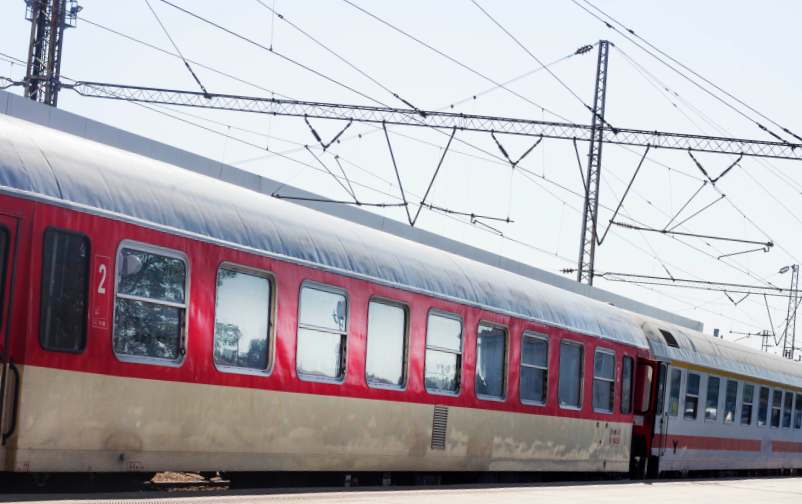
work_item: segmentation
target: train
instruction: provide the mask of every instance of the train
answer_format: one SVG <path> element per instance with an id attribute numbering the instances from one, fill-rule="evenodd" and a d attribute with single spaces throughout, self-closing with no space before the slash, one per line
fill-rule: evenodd
<path id="1" fill-rule="evenodd" d="M 163 471 L 239 474 L 581 474 L 644 477 L 698 471 L 802 470 L 802 365 L 552 286 L 534 279 L 275 198 L 226 181 L 11 116 L 0 116 L 0 473 L 10 478 L 23 474 L 150 474 Z"/>

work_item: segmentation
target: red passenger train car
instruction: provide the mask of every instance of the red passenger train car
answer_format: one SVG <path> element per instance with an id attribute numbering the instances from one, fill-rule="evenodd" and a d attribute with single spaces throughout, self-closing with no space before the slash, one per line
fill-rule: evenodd
<path id="1" fill-rule="evenodd" d="M 0 472 L 154 472 L 159 471 L 444 473 L 579 472 L 656 474 L 661 470 L 802 468 L 802 372 L 791 364 L 734 347 L 493 267 L 275 199 L 250 189 L 9 117 L 0 117 L 0 264 L 1 272 L 0 353 L 3 371 L 0 387 Z M 732 419 L 745 411 L 747 380 L 754 381 L 754 424 L 736 431 Z M 762 386 L 779 398 L 779 424 L 773 431 L 773 401 L 763 430 Z M 693 424 L 703 403 L 704 423 Z M 672 420 L 683 409 L 683 421 Z"/>

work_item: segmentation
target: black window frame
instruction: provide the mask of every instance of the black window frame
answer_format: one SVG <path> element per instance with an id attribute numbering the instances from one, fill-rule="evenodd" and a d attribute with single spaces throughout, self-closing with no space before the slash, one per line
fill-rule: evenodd
<path id="1" fill-rule="evenodd" d="M 755 403 L 758 401 L 759 387 L 752 383 L 744 382 L 741 388 L 741 407 L 739 417 L 739 424 L 742 425 L 751 426 L 756 423 L 755 418 Z M 749 407 L 749 415 L 746 423 L 744 421 L 744 410 L 747 404 Z M 752 391 L 749 403 L 745 401 L 747 389 Z M 758 392 L 756 394 L 756 387 L 758 388 Z"/>
<path id="2" fill-rule="evenodd" d="M 707 422 L 717 422 L 719 417 L 720 410 L 719 405 L 721 401 L 722 378 L 714 375 L 707 375 L 705 387 L 704 419 Z M 713 383 L 716 383 L 715 394 L 714 414 L 710 416 L 709 411 L 711 399 L 711 387 Z"/>
<path id="3" fill-rule="evenodd" d="M 40 347 L 46 351 L 73 354 L 81 354 L 86 350 L 88 343 L 88 333 L 89 327 L 88 320 L 92 274 L 92 243 L 90 238 L 87 234 L 71 229 L 56 227 L 47 227 L 42 235 L 42 246 L 39 301 L 40 306 L 39 313 L 39 332 L 38 339 Z M 46 288 L 45 267 L 47 238 L 50 233 L 57 233 L 75 236 L 85 240 L 87 250 L 85 280 L 85 295 L 82 319 L 81 344 L 78 349 L 51 348 L 44 341 L 45 294 Z M 0 284 L 0 290 L 4 290 L 5 278 L 2 278 L 3 284 Z"/>
<path id="4" fill-rule="evenodd" d="M 635 359 L 631 356 L 627 355 L 623 355 L 621 361 L 621 376 L 620 399 L 620 412 L 623 414 L 632 414 L 634 409 L 634 395 L 635 373 Z M 625 401 L 624 391 L 628 389 L 628 401 Z M 630 363 L 628 377 L 626 374 L 627 367 L 626 363 Z M 629 382 L 629 387 L 624 387 L 627 381 Z"/>
<path id="5" fill-rule="evenodd" d="M 685 391 L 683 403 L 683 420 L 696 421 L 699 417 L 699 411 L 701 404 L 701 382 L 702 375 L 698 373 L 689 372 L 686 374 L 685 387 Z M 692 416 L 688 415 L 688 397 L 695 399 L 694 411 Z M 696 389 L 696 393 L 690 393 L 689 388 L 692 376 L 697 377 Z"/>
<path id="6" fill-rule="evenodd" d="M 741 386 L 739 381 L 730 378 L 726 380 L 726 384 L 724 388 L 724 398 L 723 421 L 726 424 L 731 424 L 736 422 L 738 397 Z M 735 390 L 733 402 L 730 402 L 729 393 L 731 389 L 731 384 L 735 384 Z M 731 419 L 728 421 L 728 414 L 731 414 Z"/>

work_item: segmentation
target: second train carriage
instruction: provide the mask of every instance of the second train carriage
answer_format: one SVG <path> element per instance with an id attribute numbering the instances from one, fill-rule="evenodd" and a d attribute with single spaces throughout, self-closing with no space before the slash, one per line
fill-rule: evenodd
<path id="1" fill-rule="evenodd" d="M 802 373 L 798 366 L 664 324 L 504 271 L 284 202 L 221 181 L 12 118 L 0 117 L 0 257 L 3 269 L 0 353 L 3 359 L 0 470 L 102 472 L 177 470 L 214 471 L 518 471 L 649 472 L 709 469 L 802 467 Z M 737 422 L 751 406 L 754 423 Z M 774 427 L 775 401 L 779 401 L 779 426 Z M 754 386 L 752 404 L 745 399 L 749 384 Z"/>

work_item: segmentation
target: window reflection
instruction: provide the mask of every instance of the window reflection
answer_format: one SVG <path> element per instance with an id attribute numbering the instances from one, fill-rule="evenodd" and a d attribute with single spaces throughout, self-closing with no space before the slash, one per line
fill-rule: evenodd
<path id="1" fill-rule="evenodd" d="M 117 267 L 117 289 L 115 303 L 113 346 L 115 353 L 122 355 L 177 360 L 183 352 L 182 341 L 186 309 L 186 265 L 183 259 L 158 253 L 124 247 L 118 254 Z"/>
<path id="2" fill-rule="evenodd" d="M 462 349 L 462 324 L 460 320 L 452 316 L 433 312 L 429 314 L 427 326 L 427 345 L 425 367 L 425 384 L 428 391 L 455 393 L 459 391 Z"/>
<path id="3" fill-rule="evenodd" d="M 268 278 L 228 268 L 222 268 L 218 271 L 215 315 L 214 354 L 215 363 L 219 365 L 261 370 L 266 370 L 268 362 L 268 345 L 271 285 Z"/>
<path id="4" fill-rule="evenodd" d="M 306 285 L 301 289 L 299 312 L 299 326 L 297 336 L 296 368 L 299 374 L 309 377 L 341 380 L 345 374 L 345 360 L 347 317 L 347 300 L 345 295 L 341 292 Z"/>
<path id="5" fill-rule="evenodd" d="M 406 343 L 406 311 L 404 307 L 379 301 L 371 301 L 369 305 L 366 368 L 366 378 L 369 384 L 400 387 L 404 385 L 404 379 Z"/>

